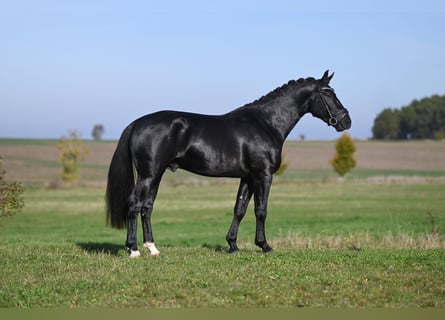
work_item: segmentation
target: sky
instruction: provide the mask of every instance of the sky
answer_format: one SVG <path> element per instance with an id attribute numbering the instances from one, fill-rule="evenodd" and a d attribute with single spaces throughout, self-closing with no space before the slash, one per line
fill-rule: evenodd
<path id="1" fill-rule="evenodd" d="M 337 0 L 302 1 L 296 0 L 278 1 L 200 1 L 84 0 L 48 1 L 0 0 L 0 137 L 23 138 L 58 138 L 72 130 L 79 131 L 84 139 L 90 139 L 95 123 L 105 127 L 104 139 L 117 139 L 128 124 L 143 115 L 165 109 L 211 114 L 222 114 L 257 99 L 292 79 L 311 77 L 320 78 L 326 69 L 336 73 L 331 83 L 343 105 L 349 109 L 353 127 L 347 132 L 356 139 L 371 138 L 374 119 L 385 107 L 398 108 L 410 104 L 412 100 L 445 93 L 445 1 L 382 0 L 367 1 Z M 310 115 L 305 115 L 291 133 L 288 139 L 298 139 L 302 135 L 311 140 L 337 138 L 342 134 Z"/>

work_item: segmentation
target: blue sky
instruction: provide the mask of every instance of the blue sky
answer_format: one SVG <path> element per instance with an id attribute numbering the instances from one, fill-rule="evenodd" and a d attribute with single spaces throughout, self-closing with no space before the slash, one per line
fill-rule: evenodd
<path id="1" fill-rule="evenodd" d="M 386 107 L 400 108 L 413 100 L 436 94 L 445 94 L 445 1 L 311 1 L 127 1 L 29 1 L 0 1 L 0 137 L 58 138 L 70 130 L 77 130 L 88 139 L 95 124 L 105 125 L 105 139 L 117 139 L 126 125 L 142 115 L 163 109 L 171 109 L 212 114 L 221 114 L 256 99 L 292 79 L 311 76 L 319 78 L 326 69 L 336 72 L 331 84 L 342 102 L 350 111 L 353 123 L 350 133 L 354 138 L 369 139 L 375 116 Z M 308 114 L 297 125 L 289 137 L 296 139 L 303 133 L 307 139 L 336 139 L 341 135 Z"/>

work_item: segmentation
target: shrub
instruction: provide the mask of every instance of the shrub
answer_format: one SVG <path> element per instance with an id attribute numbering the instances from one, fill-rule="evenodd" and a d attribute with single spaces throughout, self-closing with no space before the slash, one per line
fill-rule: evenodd
<path id="1" fill-rule="evenodd" d="M 74 182 L 80 178 L 80 165 L 84 160 L 89 151 L 87 147 L 80 138 L 80 134 L 75 131 L 69 131 L 68 137 L 62 136 L 57 145 L 57 147 L 60 151 L 60 160 L 62 167 L 61 173 L 61 177 L 64 182 Z"/>
<path id="2" fill-rule="evenodd" d="M 356 161 L 354 157 L 354 153 L 356 149 L 355 145 L 351 138 L 348 134 L 343 134 L 342 138 L 339 138 L 336 144 L 336 155 L 330 161 L 330 163 L 338 174 L 343 177 L 344 175 L 356 166 Z"/>
<path id="3" fill-rule="evenodd" d="M 2 162 L 0 158 L 0 217 L 11 216 L 21 211 L 24 205 L 23 192 L 23 185 L 18 182 L 5 182 L 4 177 L 6 171 L 2 169 Z"/>
<path id="4" fill-rule="evenodd" d="M 280 166 L 275 173 L 275 175 L 279 175 L 283 174 L 285 170 L 286 170 L 288 166 L 288 162 L 285 158 L 285 155 L 283 151 L 282 156 L 282 160 Z"/>

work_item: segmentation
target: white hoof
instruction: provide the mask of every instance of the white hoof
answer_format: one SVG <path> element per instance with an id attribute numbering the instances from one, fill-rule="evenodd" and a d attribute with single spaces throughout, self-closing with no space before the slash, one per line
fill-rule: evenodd
<path id="1" fill-rule="evenodd" d="M 139 250 L 134 251 L 132 250 L 131 249 L 130 256 L 132 258 L 137 258 L 141 256 L 141 252 L 140 254 Z"/>
<path id="2" fill-rule="evenodd" d="M 160 253 L 160 251 L 156 248 L 155 244 L 150 242 L 147 242 L 143 244 L 144 247 L 149 249 L 150 253 L 150 255 L 155 256 L 159 255 Z"/>

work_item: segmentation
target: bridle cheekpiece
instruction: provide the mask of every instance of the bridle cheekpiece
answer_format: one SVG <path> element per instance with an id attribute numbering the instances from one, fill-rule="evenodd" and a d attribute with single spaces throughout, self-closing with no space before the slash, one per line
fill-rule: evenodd
<path id="1" fill-rule="evenodd" d="M 340 120 L 341 120 L 348 114 L 348 110 L 345 108 L 343 106 L 336 96 L 334 95 L 336 102 L 343 108 L 334 114 L 331 111 L 328 104 L 322 94 L 322 91 L 330 91 L 333 93 L 335 92 L 333 88 L 325 86 L 323 86 L 318 89 L 316 93 L 326 111 L 327 111 L 329 116 L 328 125 L 332 126 L 336 126 Z"/>

